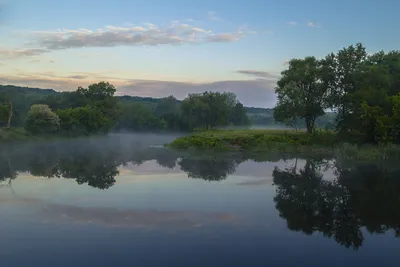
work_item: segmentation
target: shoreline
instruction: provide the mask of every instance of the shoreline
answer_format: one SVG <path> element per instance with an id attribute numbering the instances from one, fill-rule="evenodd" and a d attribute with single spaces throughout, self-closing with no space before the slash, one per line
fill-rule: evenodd
<path id="1" fill-rule="evenodd" d="M 217 130 L 195 133 L 177 138 L 172 142 L 165 145 L 167 148 L 183 150 L 239 152 L 256 154 L 277 152 L 286 153 L 307 153 L 326 154 L 345 159 L 368 160 L 385 160 L 393 158 L 400 158 L 400 146 L 395 144 L 375 145 L 363 145 L 340 142 L 335 133 L 326 131 L 309 134 L 303 131 L 271 130 Z"/>

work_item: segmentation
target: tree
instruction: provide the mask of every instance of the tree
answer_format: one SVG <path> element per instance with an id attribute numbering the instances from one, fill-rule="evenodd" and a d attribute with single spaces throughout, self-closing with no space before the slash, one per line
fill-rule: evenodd
<path id="1" fill-rule="evenodd" d="M 87 135 L 100 132 L 102 131 L 106 132 L 109 130 L 110 124 L 109 120 L 100 110 L 95 107 L 89 106 L 82 107 L 56 110 L 56 114 L 60 117 L 60 128 L 64 133 L 71 134 L 82 134 Z"/>
<path id="2" fill-rule="evenodd" d="M 249 125 L 250 123 L 249 117 L 247 116 L 247 112 L 245 108 L 242 103 L 238 102 L 231 109 L 231 111 L 229 115 L 229 121 L 234 125 Z"/>
<path id="3" fill-rule="evenodd" d="M 354 121 L 349 119 L 353 111 L 354 102 L 351 95 L 359 89 L 357 84 L 361 78 L 362 69 L 366 61 L 367 57 L 366 48 L 360 43 L 358 43 L 354 46 L 352 45 L 346 48 L 339 50 L 336 54 L 332 53 L 327 56 L 321 61 L 322 69 L 322 74 L 321 76 L 324 86 L 329 93 L 329 107 L 335 109 L 338 114 L 338 127 L 342 127 L 344 128 L 352 124 Z"/>
<path id="4" fill-rule="evenodd" d="M 60 124 L 60 120 L 58 116 L 46 105 L 36 104 L 31 107 L 28 113 L 28 118 L 27 118 L 25 127 L 29 132 L 36 133 L 50 133 L 55 132 L 59 130 Z"/>
<path id="5" fill-rule="evenodd" d="M 229 124 L 232 117 L 232 111 L 239 102 L 238 102 L 235 94 L 226 92 L 222 93 L 216 92 L 205 92 L 201 94 L 190 94 L 187 98 L 182 101 L 181 106 L 182 121 L 186 129 L 191 130 L 196 128 L 211 129 L 221 126 L 225 126 Z M 236 107 L 240 109 L 240 105 Z"/>
<path id="6" fill-rule="evenodd" d="M 11 96 L 8 94 L 3 93 L 1 94 L 0 95 L 0 123 L 6 123 L 6 127 L 9 128 L 11 127 L 11 121 L 14 113 L 12 99 L 11 101 Z"/>
<path id="7" fill-rule="evenodd" d="M 155 109 L 155 115 L 160 119 L 166 122 L 167 126 L 168 129 L 173 130 L 178 130 L 180 126 L 180 113 L 179 109 L 178 100 L 172 95 L 165 98 L 162 98 L 157 105 Z"/>
<path id="8" fill-rule="evenodd" d="M 153 112 L 150 108 L 144 105 L 137 103 L 128 103 L 123 105 L 122 114 L 119 120 L 119 124 L 117 125 L 117 129 L 120 130 L 146 131 L 156 131 L 165 129 L 167 123 L 161 119 L 157 118 Z"/>
<path id="9" fill-rule="evenodd" d="M 289 68 L 281 73 L 282 75 L 281 79 L 277 82 L 277 86 L 275 90 L 278 100 L 275 110 L 274 115 L 276 122 L 282 122 L 291 121 L 296 118 L 304 119 L 308 133 L 312 133 L 314 128 L 315 122 L 317 117 L 323 115 L 326 105 L 327 91 L 321 82 L 321 70 L 319 61 L 314 57 L 307 57 L 304 59 L 292 59 L 289 63 Z"/>
<path id="10" fill-rule="evenodd" d="M 114 96 L 116 89 L 113 85 L 107 82 L 103 82 L 95 83 L 90 85 L 86 88 L 79 87 L 76 92 L 80 96 L 78 100 L 80 106 L 93 106 L 100 110 L 105 116 L 107 116 L 111 124 L 110 128 L 116 124 L 118 119 L 121 114 L 121 108 L 118 99 Z"/>

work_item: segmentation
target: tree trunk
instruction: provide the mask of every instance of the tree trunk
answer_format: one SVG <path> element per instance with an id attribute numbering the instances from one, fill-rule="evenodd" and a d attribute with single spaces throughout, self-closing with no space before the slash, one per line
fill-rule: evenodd
<path id="1" fill-rule="evenodd" d="M 305 121 L 306 123 L 307 133 L 312 134 L 313 132 L 314 125 L 315 119 L 315 118 L 310 117 L 306 117 Z"/>
<path id="2" fill-rule="evenodd" d="M 11 126 L 11 122 L 13 114 L 13 109 L 12 102 L 13 101 L 9 100 L 9 107 L 10 107 L 9 111 L 9 115 L 7 124 L 7 128 L 10 128 Z"/>

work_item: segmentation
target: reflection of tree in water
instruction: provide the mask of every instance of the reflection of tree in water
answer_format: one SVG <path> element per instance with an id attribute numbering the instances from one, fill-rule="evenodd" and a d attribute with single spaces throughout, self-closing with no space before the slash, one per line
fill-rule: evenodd
<path id="1" fill-rule="evenodd" d="M 334 181 L 323 180 L 321 173 L 315 162 L 308 160 L 304 167 L 298 171 L 294 168 L 283 170 L 276 168 L 273 172 L 273 177 L 277 192 L 274 200 L 281 217 L 287 221 L 288 228 L 294 231 L 301 231 L 307 234 L 311 234 L 315 232 L 321 232 L 324 236 L 333 238 L 341 245 L 357 249 L 362 245 L 364 238 L 360 228 L 364 227 L 371 233 L 383 233 L 390 229 L 396 230 L 396 237 L 399 233 L 400 214 L 398 207 L 400 203 L 400 187 L 399 172 L 389 172 L 376 165 L 359 165 L 351 169 L 342 169 L 338 166 L 336 173 L 337 177 Z"/>
<path id="2" fill-rule="evenodd" d="M 228 175 L 233 174 L 236 170 L 237 165 L 240 163 L 233 159 L 225 159 L 221 157 L 195 158 L 197 157 L 182 157 L 178 163 L 182 171 L 186 172 L 189 178 L 203 179 L 209 181 L 220 181 L 226 179 Z"/>
<path id="3" fill-rule="evenodd" d="M 108 147 L 81 143 L 61 144 L 45 144 L 30 146 L 24 149 L 20 149 L 13 151 L 1 150 L 0 163 L 0 179 L 11 178 L 15 178 L 18 172 L 29 171 L 32 175 L 46 177 L 50 178 L 55 177 L 71 178 L 76 180 L 80 184 L 86 183 L 90 186 L 102 189 L 107 189 L 115 183 L 115 177 L 118 173 L 117 167 L 122 163 L 119 157 L 117 149 L 108 149 Z M 10 171 L 10 167 L 2 161 L 8 161 L 13 163 L 14 168 L 13 177 Z"/>
<path id="4" fill-rule="evenodd" d="M 12 180 L 16 178 L 17 177 L 17 173 L 13 166 L 12 160 L 6 152 L 6 150 L 2 150 L 4 151 L 0 151 L 0 183 L 7 181 L 8 184 L 11 184 Z"/>

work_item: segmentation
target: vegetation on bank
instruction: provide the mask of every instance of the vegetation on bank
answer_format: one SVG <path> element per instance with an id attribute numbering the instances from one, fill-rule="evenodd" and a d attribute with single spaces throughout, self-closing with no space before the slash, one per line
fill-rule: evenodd
<path id="1" fill-rule="evenodd" d="M 334 110 L 337 115 L 336 122 L 336 131 L 342 141 L 354 143 L 400 143 L 400 51 L 393 51 L 386 53 L 382 51 L 374 54 L 368 54 L 365 47 L 359 43 L 342 49 L 336 53 L 330 53 L 324 59 L 319 60 L 312 56 L 301 59 L 291 59 L 288 68 L 281 73 L 281 78 L 277 83 L 276 92 L 278 101 L 274 111 L 275 120 L 291 126 L 297 119 L 303 119 L 309 134 L 314 132 L 316 119 L 328 110 Z"/>
<path id="2" fill-rule="evenodd" d="M 222 93 L 208 92 L 196 94 L 191 94 L 181 102 L 172 96 L 161 99 L 152 107 L 115 96 L 116 88 L 105 81 L 90 85 L 86 88 L 79 87 L 76 91 L 60 93 L 56 95 L 50 94 L 42 98 L 33 97 L 27 93 L 21 94 L 17 91 L 0 91 L 0 129 L 9 129 L 0 132 L 0 141 L 19 140 L 49 136 L 73 137 L 100 134 L 116 131 L 153 132 L 169 131 L 174 132 L 189 132 L 199 128 L 206 129 L 232 125 L 237 126 L 249 124 L 246 109 L 238 100 L 235 94 L 226 92 Z M 27 132 L 19 132 L 12 128 L 24 128 Z"/>
<path id="3" fill-rule="evenodd" d="M 276 92 L 278 101 L 273 113 L 274 121 L 297 129 L 299 120 L 303 122 L 306 132 L 241 132 L 220 132 L 214 130 L 227 126 L 247 126 L 252 122 L 247 112 L 261 112 L 258 108 L 246 108 L 238 100 L 235 94 L 227 92 L 223 93 L 207 92 L 189 95 L 185 100 L 179 101 L 172 96 L 157 100 L 147 99 L 148 105 L 132 101 L 133 97 L 115 97 L 116 90 L 113 85 L 103 82 L 90 85 L 86 88 L 79 87 L 76 91 L 55 94 L 50 90 L 44 90 L 40 98 L 35 90 L 31 93 L 0 89 L 0 127 L 23 127 L 32 137 L 47 134 L 66 136 L 90 135 L 115 131 L 153 131 L 191 132 L 208 129 L 209 133 L 199 133 L 176 140 L 170 146 L 181 147 L 199 147 L 204 148 L 270 150 L 301 149 L 307 147 L 335 147 L 348 143 L 355 145 L 377 144 L 379 149 L 393 147 L 400 142 L 400 51 L 382 52 L 368 54 L 362 44 L 347 47 L 320 60 L 312 56 L 301 59 L 292 59 L 277 82 Z M 317 121 L 327 117 L 334 119 L 333 125 L 326 124 L 323 132 Z M 334 111 L 328 114 L 327 110 Z"/>
<path id="4" fill-rule="evenodd" d="M 218 130 L 216 131 L 210 131 L 200 132 L 178 138 L 165 146 L 173 149 L 194 150 L 231 151 L 240 151 L 256 155 L 261 152 L 305 153 L 303 154 L 315 153 L 344 159 L 365 160 L 384 160 L 392 158 L 400 158 L 400 146 L 395 144 L 377 145 L 361 145 L 345 143 L 340 140 L 335 132 L 329 131 L 319 131 L 309 134 L 305 131 L 269 130 Z"/>
<path id="5" fill-rule="evenodd" d="M 275 89 L 278 101 L 273 114 L 275 121 L 297 129 L 298 120 L 302 120 L 307 131 L 214 131 L 195 134 L 177 139 L 168 146 L 175 148 L 194 148 L 232 150 L 273 151 L 330 150 L 342 157 L 358 158 L 367 157 L 384 159 L 390 157 L 399 157 L 400 129 L 400 51 L 393 51 L 386 53 L 382 51 L 374 54 L 368 54 L 363 44 L 356 44 L 342 49 L 336 53 L 332 53 L 320 60 L 312 56 L 301 59 L 293 59 L 288 63 L 288 68 L 283 71 Z M 327 129 L 323 131 L 315 124 L 321 116 L 325 115 L 327 110 L 333 110 L 336 115 L 335 127 L 332 131 Z"/>

